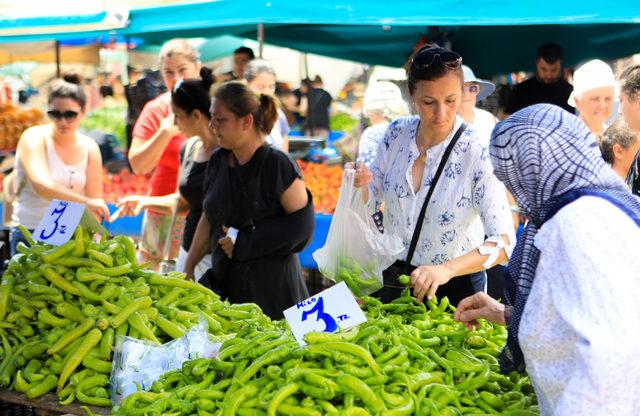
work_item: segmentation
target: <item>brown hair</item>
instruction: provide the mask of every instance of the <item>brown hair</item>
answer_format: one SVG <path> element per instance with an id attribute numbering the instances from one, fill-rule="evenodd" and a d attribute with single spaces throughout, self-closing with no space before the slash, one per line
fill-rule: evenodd
<path id="1" fill-rule="evenodd" d="M 640 65 L 632 65 L 624 70 L 620 76 L 621 82 L 621 92 L 627 96 L 632 100 L 635 100 L 637 95 L 640 91 Z"/>
<path id="2" fill-rule="evenodd" d="M 81 84 L 81 78 L 79 74 L 75 73 L 64 74 L 64 78 L 53 81 L 49 88 L 48 100 L 48 104 L 51 104 L 56 98 L 67 99 L 75 100 L 84 112 L 88 98 Z"/>
<path id="3" fill-rule="evenodd" d="M 253 116 L 253 123 L 254 127 L 259 133 L 268 134 L 270 133 L 278 117 L 277 106 L 274 98 L 265 94 L 256 94 L 249 89 L 251 88 L 240 82 L 233 81 L 222 84 L 215 93 L 214 98 L 222 102 L 229 111 L 233 113 L 238 117 L 244 117 L 250 114 Z"/>
<path id="4" fill-rule="evenodd" d="M 424 68 L 416 67 L 414 60 L 425 51 L 434 50 L 439 53 L 447 52 L 457 55 L 456 53 L 439 47 L 437 44 L 428 44 L 414 51 L 405 65 L 405 70 L 407 78 L 407 84 L 410 95 L 414 95 L 418 81 L 434 81 L 439 79 L 450 73 L 454 74 L 459 77 L 462 86 L 464 86 L 464 75 L 462 69 L 462 60 L 460 59 L 460 64 L 455 68 L 450 68 L 439 58 L 434 58 L 433 63 Z"/>

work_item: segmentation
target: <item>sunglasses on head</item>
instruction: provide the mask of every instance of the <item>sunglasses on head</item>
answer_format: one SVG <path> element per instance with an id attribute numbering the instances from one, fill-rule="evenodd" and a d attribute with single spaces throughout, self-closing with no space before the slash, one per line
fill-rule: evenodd
<path id="1" fill-rule="evenodd" d="M 411 69 L 423 70 L 431 66 L 435 62 L 436 58 L 439 59 L 443 66 L 448 69 L 453 70 L 460 68 L 462 64 L 462 58 L 458 53 L 441 48 L 427 48 L 419 52 L 412 60 L 410 66 Z"/>
<path id="2" fill-rule="evenodd" d="M 473 84 L 469 85 L 465 85 L 464 88 L 465 92 L 467 92 L 474 95 L 479 93 L 480 91 L 480 86 L 476 84 Z"/>
<path id="3" fill-rule="evenodd" d="M 67 121 L 72 121 L 76 119 L 78 117 L 79 113 L 75 111 L 69 110 L 62 112 L 58 110 L 49 110 L 48 112 L 47 110 L 47 115 L 52 119 L 56 121 L 59 121 L 64 118 Z"/>

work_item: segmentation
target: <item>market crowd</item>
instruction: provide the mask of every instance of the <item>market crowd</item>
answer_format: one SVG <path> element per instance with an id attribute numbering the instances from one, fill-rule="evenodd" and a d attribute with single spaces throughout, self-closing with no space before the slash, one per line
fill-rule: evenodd
<path id="1" fill-rule="evenodd" d="M 557 44 L 545 44 L 537 50 L 535 75 L 514 87 L 504 111 L 508 117 L 502 121 L 476 105 L 495 91 L 493 83 L 478 78 L 458 53 L 430 44 L 412 53 L 405 66 L 410 106 L 403 100 L 401 88 L 390 82 L 373 82 L 365 93 L 363 110 L 371 125 L 361 135 L 354 179 L 371 214 L 382 218 L 381 229 L 402 239 L 405 248 L 384 274 L 384 287 L 373 295 L 387 302 L 397 298 L 404 287 L 397 282 L 398 275 L 409 274 L 417 301 L 445 295 L 457 306 L 456 318 L 472 330 L 480 318 L 508 325 L 509 337 L 500 361 L 504 371 L 528 369 L 544 415 L 640 414 L 640 365 L 634 354 L 640 349 L 638 292 L 640 259 L 632 253 L 640 244 L 640 65 L 630 66 L 617 79 L 610 65 L 594 59 L 575 69 L 572 85 L 563 79 L 562 50 Z M 183 39 L 168 41 L 160 51 L 160 68 L 166 92 L 149 101 L 132 123 L 128 160 L 135 174 L 153 174 L 148 195 L 126 196 L 111 216 L 102 197 L 102 166 L 98 145 L 77 130 L 88 103 L 84 90 L 71 78 L 52 83 L 48 99 L 50 124 L 29 128 L 18 143 L 13 221 L 33 230 L 52 198 L 85 203 L 98 218 L 111 219 L 145 212 L 139 254 L 158 268 L 175 259 L 175 267 L 232 302 L 256 302 L 268 316 L 281 319 L 283 310 L 309 296 L 297 255 L 311 240 L 314 229 L 313 198 L 296 163 L 288 153 L 290 125 L 297 122 L 306 135 L 328 137 L 332 99 L 319 78 L 304 80 L 298 90 L 282 90 L 273 67 L 246 48 L 237 49 L 231 72 L 217 75 L 201 64 L 196 50 Z M 504 275 L 503 303 L 486 294 L 494 271 Z M 13 249 L 22 236 L 12 229 L 11 242 Z"/>

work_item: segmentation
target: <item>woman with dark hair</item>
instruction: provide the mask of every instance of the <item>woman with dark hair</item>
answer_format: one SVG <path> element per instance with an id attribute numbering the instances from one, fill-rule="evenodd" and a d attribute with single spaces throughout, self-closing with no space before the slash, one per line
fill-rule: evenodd
<path id="1" fill-rule="evenodd" d="M 376 159 L 369 168 L 359 164 L 355 185 L 363 187 L 363 194 L 373 214 L 384 202 L 384 233 L 392 233 L 403 239 L 406 248 L 398 262 L 385 272 L 385 286 L 378 294 L 384 302 L 396 298 L 402 289 L 396 280 L 398 274 L 411 274 L 411 281 L 416 297 L 420 300 L 426 295 L 430 299 L 438 292 L 439 296 L 447 296 L 452 303 L 485 288 L 486 278 L 484 270 L 506 261 L 515 242 L 514 231 L 504 186 L 493 175 L 486 144 L 472 129 L 467 129 L 463 119 L 456 114 L 460 106 L 463 90 L 462 58 L 456 53 L 440 48 L 427 46 L 414 52 L 406 67 L 408 87 L 417 116 L 401 118 L 391 122 L 379 147 Z"/>
<path id="2" fill-rule="evenodd" d="M 265 143 L 265 137 L 271 132 L 277 117 L 277 108 L 273 97 L 263 94 L 257 95 L 241 82 L 231 82 L 221 85 L 215 94 L 212 104 L 212 126 L 221 147 L 208 163 L 203 211 L 184 267 L 188 276 L 192 276 L 195 264 L 211 249 L 212 256 L 212 280 L 215 292 L 235 303 L 256 302 L 271 318 L 283 318 L 282 311 L 308 296 L 296 253 L 301 251 L 312 238 L 314 223 L 314 213 L 311 195 L 306 189 L 298 166 L 287 154 Z"/>
<path id="3" fill-rule="evenodd" d="M 542 415 L 640 415 L 640 363 L 637 359 L 640 342 L 637 327 L 640 316 L 640 305 L 638 301 L 640 260 L 636 254 L 640 241 L 640 200 L 631 195 L 622 181 L 606 164 L 597 148 L 595 136 L 581 120 L 556 106 L 543 103 L 522 109 L 495 127 L 490 146 L 490 154 L 496 175 L 513 195 L 529 221 L 510 258 L 504 305 L 480 292 L 458 304 L 455 318 L 472 330 L 481 318 L 508 325 L 508 340 L 500 359 L 503 373 L 527 369 L 536 392 Z"/>
<path id="4" fill-rule="evenodd" d="M 621 111 L 630 130 L 636 133 L 640 133 L 640 65 L 632 65 L 623 71 L 621 75 L 620 97 L 621 99 Z M 627 184 L 634 195 L 640 196 L 640 153 L 639 151 L 628 172 L 626 179 Z"/>
<path id="5" fill-rule="evenodd" d="M 22 225 L 31 231 L 36 227 L 45 213 L 52 199 L 57 199 L 84 203 L 97 218 L 108 218 L 109 212 L 103 199 L 102 168 L 102 161 L 99 148 L 95 141 L 77 131 L 80 122 L 85 113 L 87 98 L 82 86 L 58 79 L 51 86 L 48 99 L 49 108 L 47 114 L 53 123 L 29 128 L 23 134 L 16 150 L 16 197 L 12 219 L 13 223 Z M 16 229 L 11 229 L 11 250 L 13 255 L 18 241 L 23 241 L 20 232 Z"/>
<path id="6" fill-rule="evenodd" d="M 200 70 L 201 79 L 189 79 L 177 81 L 171 94 L 171 106 L 175 119 L 175 124 L 189 139 L 181 146 L 180 155 L 181 168 L 179 174 L 179 183 L 178 192 L 164 196 L 128 196 L 118 203 L 118 211 L 112 216 L 112 220 L 122 215 L 138 215 L 145 209 L 152 209 L 170 217 L 175 206 L 180 213 L 187 213 L 184 232 L 176 269 L 182 272 L 184 259 L 190 248 L 193 236 L 199 219 L 202 213 L 203 192 L 205 169 L 208 161 L 218 146 L 217 140 L 213 132 L 209 129 L 211 100 L 209 91 L 215 80 L 210 69 L 204 66 Z M 198 266 L 195 275 L 197 281 L 210 266 L 208 257 Z"/>

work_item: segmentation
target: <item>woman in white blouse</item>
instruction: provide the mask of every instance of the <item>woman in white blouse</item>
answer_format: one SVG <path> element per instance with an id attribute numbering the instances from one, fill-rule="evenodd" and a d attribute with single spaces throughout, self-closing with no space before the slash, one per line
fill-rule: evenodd
<path id="1" fill-rule="evenodd" d="M 514 232 L 504 186 L 494 177 L 487 146 L 470 127 L 464 130 L 453 147 L 429 201 L 413 256 L 407 257 L 420 212 L 447 147 L 463 124 L 463 119 L 456 115 L 460 105 L 463 89 L 462 58 L 456 53 L 435 47 L 424 47 L 413 54 L 406 67 L 408 87 L 417 116 L 401 118 L 391 122 L 379 147 L 376 159 L 370 167 L 359 165 L 355 185 L 363 188 L 363 194 L 372 213 L 384 202 L 384 231 L 399 236 L 403 239 L 406 249 L 397 263 L 385 275 L 385 285 L 378 295 L 384 301 L 392 300 L 403 289 L 395 282 L 397 273 L 410 272 L 415 295 L 420 300 L 426 295 L 430 299 L 438 292 L 439 296 L 447 295 L 453 303 L 483 288 L 482 279 L 486 268 L 506 262 L 515 242 Z M 476 281 L 472 282 L 472 274 L 476 274 Z M 479 217 L 483 227 L 477 226 Z"/>

